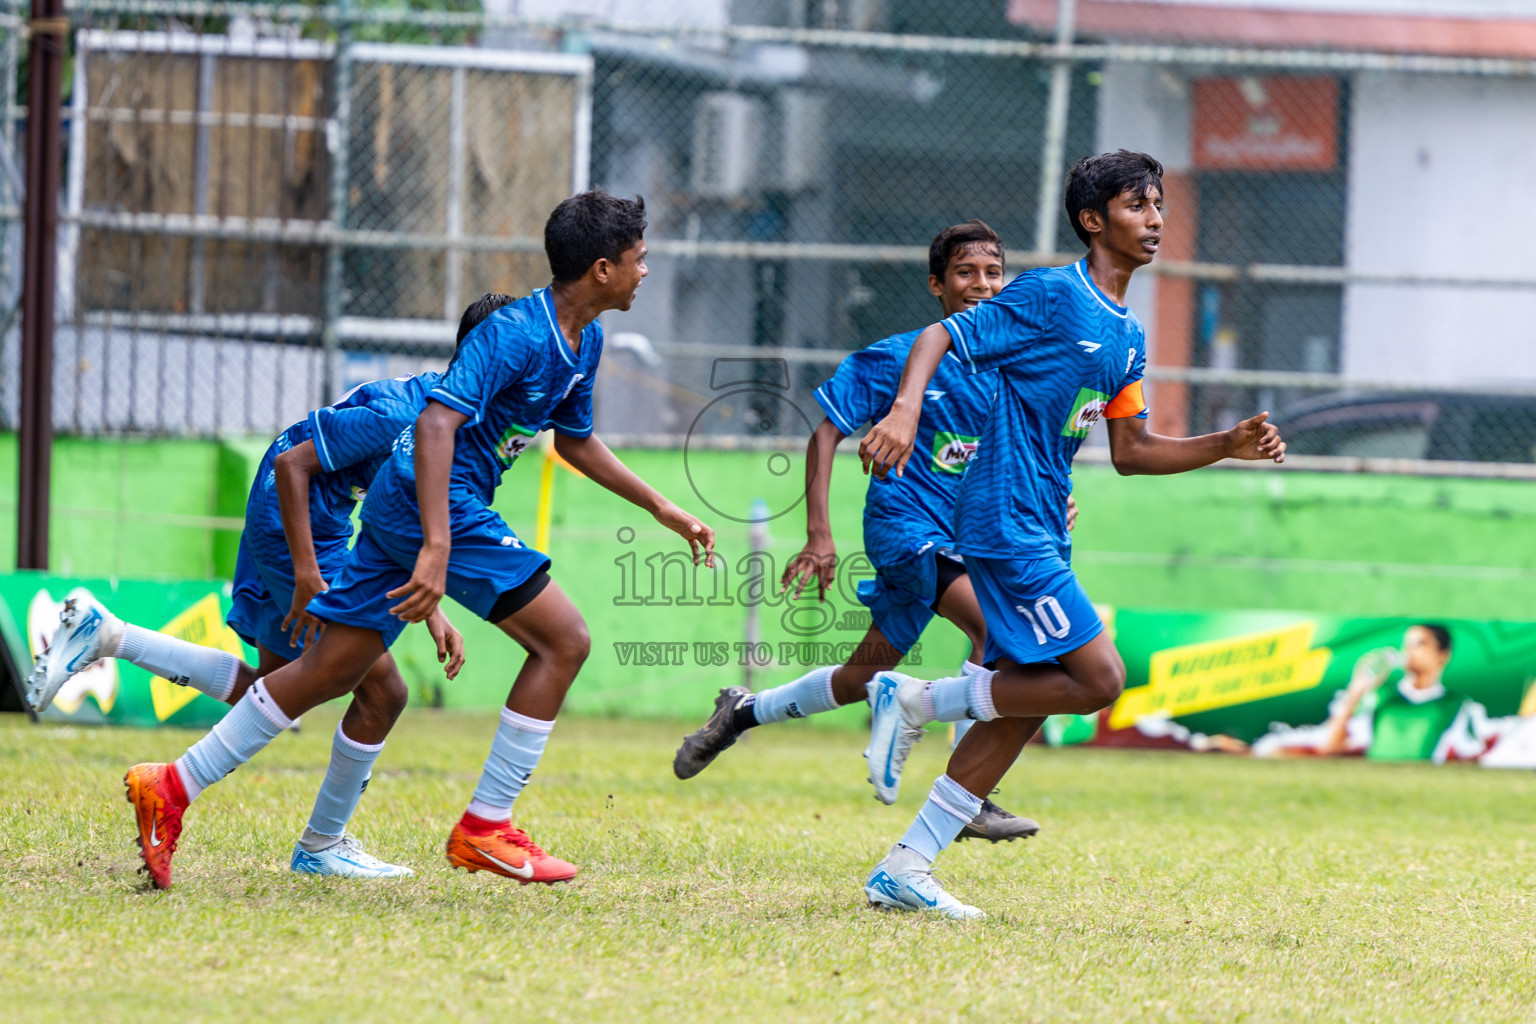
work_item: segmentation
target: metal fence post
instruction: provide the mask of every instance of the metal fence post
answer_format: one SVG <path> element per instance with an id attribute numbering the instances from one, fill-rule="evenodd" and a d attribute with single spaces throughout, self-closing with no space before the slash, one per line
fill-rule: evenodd
<path id="1" fill-rule="evenodd" d="M 61 80 L 67 45 L 68 26 L 63 0 L 33 0 L 29 54 L 29 98 L 22 307 L 21 406 L 19 429 L 18 568 L 47 569 L 52 418 L 54 308 L 57 267 L 56 241 L 61 161 Z"/>
<path id="2" fill-rule="evenodd" d="M 15 117 L 19 112 L 15 102 L 19 81 L 18 41 L 22 22 L 20 5 L 10 0 L 0 0 L 0 58 L 0 125 L 0 344 L 8 333 L 17 311 L 13 304 L 12 287 L 13 260 L 11 226 L 20 216 L 19 205 L 23 191 L 20 179 L 20 170 L 15 164 Z M 0 420 L 4 417 L 4 395 L 0 390 Z M 0 389 L 5 376 L 0 372 Z"/>
<path id="3" fill-rule="evenodd" d="M 352 45 L 352 20 L 353 0 L 339 0 L 336 47 L 333 59 L 332 94 L 332 118 L 327 130 L 327 141 L 331 159 L 329 193 L 331 238 L 327 246 L 323 281 L 321 338 L 322 358 L 322 401 L 328 403 L 336 398 L 336 358 L 338 346 L 338 324 L 345 305 L 345 248 L 342 238 L 347 222 L 351 125 Z"/>
<path id="4" fill-rule="evenodd" d="M 1043 254 L 1055 253 L 1056 229 L 1060 198 L 1064 144 L 1069 110 L 1072 64 L 1067 54 L 1073 38 L 1075 18 L 1075 0 L 1057 0 L 1056 49 L 1049 92 L 1047 121 L 1043 147 L 1034 247 L 1035 252 Z"/>

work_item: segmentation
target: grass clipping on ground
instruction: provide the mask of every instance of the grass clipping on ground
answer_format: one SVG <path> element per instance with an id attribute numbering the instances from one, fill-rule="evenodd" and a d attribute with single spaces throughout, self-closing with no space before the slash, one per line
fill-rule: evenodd
<path id="1" fill-rule="evenodd" d="M 915 751 L 898 807 L 878 806 L 863 776 L 860 736 L 791 726 L 757 730 L 694 781 L 675 781 L 669 763 L 684 726 L 562 719 L 517 816 L 538 842 L 583 869 L 575 883 L 549 889 L 450 870 L 441 854 L 447 832 L 470 795 L 496 721 L 492 715 L 410 712 L 391 736 L 353 826 L 373 853 L 415 867 L 413 880 L 366 882 L 293 876 L 286 865 L 325 768 L 334 719 L 319 711 L 190 810 L 169 892 L 143 888 L 120 778 L 133 761 L 174 759 L 195 734 L 27 726 L 17 715 L 0 724 L 0 777 L 6 780 L 0 849 L 0 983 L 7 1019 L 659 1020 L 1360 1021 L 1530 1021 L 1536 988 L 1531 774 L 1356 762 L 1262 763 L 1224 756 L 1030 749 L 996 799 L 1044 825 L 1037 839 L 1009 844 L 958 843 L 940 859 L 939 876 L 955 895 L 988 911 L 986 921 L 964 924 L 867 910 L 860 883 L 918 808 L 946 753 L 934 734 Z"/>

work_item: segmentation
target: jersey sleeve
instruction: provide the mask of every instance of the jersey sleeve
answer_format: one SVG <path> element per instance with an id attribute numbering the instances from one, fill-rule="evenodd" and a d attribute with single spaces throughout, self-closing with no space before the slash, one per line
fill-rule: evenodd
<path id="1" fill-rule="evenodd" d="M 313 442 L 322 470 L 333 472 L 351 465 L 387 455 L 399 434 L 414 422 L 420 410 L 415 404 L 394 399 L 389 399 L 339 408 L 328 406 L 311 412 L 308 418 Z"/>
<path id="2" fill-rule="evenodd" d="M 518 320 L 508 319 L 485 323 L 466 337 L 447 372 L 428 393 L 427 397 L 469 417 L 469 426 L 479 423 L 492 399 L 500 392 L 524 377 L 532 359 L 532 343 Z"/>
<path id="3" fill-rule="evenodd" d="M 973 374 L 998 368 L 1024 357 L 1049 324 L 1052 305 L 1051 298 L 1044 276 L 1027 272 L 1016 278 L 993 298 L 954 314 L 942 321 L 964 366 Z"/>
<path id="4" fill-rule="evenodd" d="M 1129 365 L 1120 389 L 1105 409 L 1104 415 L 1106 419 L 1121 418 L 1148 418 L 1148 407 L 1144 399 L 1142 382 L 1145 374 L 1145 340 L 1141 344 L 1130 350 Z"/>
<path id="5" fill-rule="evenodd" d="M 897 363 L 885 346 L 878 344 L 850 354 L 839 365 L 833 376 L 815 390 L 814 398 L 841 433 L 851 435 L 890 406 L 894 399 L 903 365 Z"/>

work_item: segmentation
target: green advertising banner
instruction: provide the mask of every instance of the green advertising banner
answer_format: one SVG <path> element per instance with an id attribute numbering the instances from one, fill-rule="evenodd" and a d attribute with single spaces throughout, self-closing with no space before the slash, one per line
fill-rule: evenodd
<path id="1" fill-rule="evenodd" d="M 217 581 L 185 582 L 151 582 L 69 578 L 40 573 L 21 572 L 0 577 L 0 630 L 12 664 L 22 679 L 30 671 L 38 653 L 51 640 L 65 599 L 93 601 L 111 609 L 118 617 L 199 644 L 218 647 L 254 663 L 254 655 L 223 621 L 229 607 L 228 584 Z M 169 725 L 203 727 L 214 725 L 228 708 L 224 704 L 115 658 L 106 658 L 74 677 L 64 686 L 42 718 L 48 721 L 145 726 Z"/>
<path id="2" fill-rule="evenodd" d="M 1536 623 L 1348 617 L 1277 611 L 1166 612 L 1100 609 L 1128 669 L 1126 689 L 1114 706 L 1097 716 L 1057 716 L 1048 723 L 1045 736 L 1052 743 L 1179 747 L 1273 756 L 1363 755 L 1378 760 L 1473 760 L 1512 740 L 1535 701 L 1528 700 L 1536 674 Z"/>
<path id="3" fill-rule="evenodd" d="M 1114 706 L 1094 716 L 1054 716 L 1043 731 L 1049 743 L 1175 748 L 1279 757 L 1357 755 L 1380 760 L 1477 760 L 1489 765 L 1536 768 L 1536 623 L 1343 616 L 1268 610 L 1218 611 L 1146 611 L 1098 608 L 1127 666 L 1127 688 Z M 161 582 L 69 578 L 41 573 L 0 575 L 0 638 L 19 681 L 53 635 L 63 603 L 69 599 L 100 603 L 121 618 L 189 641 L 223 649 L 254 663 L 254 655 L 223 622 L 229 606 L 228 585 L 219 581 Z M 97 724 L 210 726 L 223 716 L 225 705 L 127 663 L 108 657 L 70 680 L 44 715 L 45 720 Z M 813 658 L 836 660 L 836 644 L 821 644 Z M 680 704 L 661 713 L 684 716 L 695 709 Z M 927 677 L 944 671 L 924 665 L 909 670 Z"/>

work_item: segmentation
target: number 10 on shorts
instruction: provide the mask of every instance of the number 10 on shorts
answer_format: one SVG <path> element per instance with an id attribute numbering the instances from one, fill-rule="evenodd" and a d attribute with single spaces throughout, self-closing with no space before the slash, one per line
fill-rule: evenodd
<path id="1" fill-rule="evenodd" d="M 1021 604 L 1015 606 L 1017 612 L 1021 614 L 1033 629 L 1038 644 L 1043 645 L 1047 643 L 1047 635 L 1059 640 L 1064 638 L 1071 632 L 1071 623 L 1059 602 L 1054 596 L 1046 595 L 1037 599 L 1032 607 Z"/>

